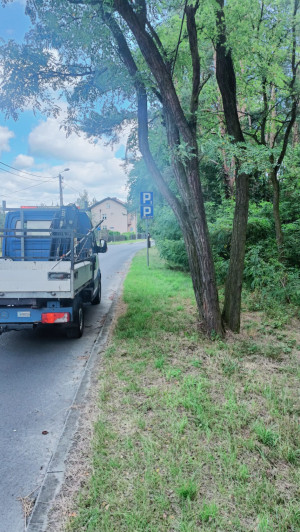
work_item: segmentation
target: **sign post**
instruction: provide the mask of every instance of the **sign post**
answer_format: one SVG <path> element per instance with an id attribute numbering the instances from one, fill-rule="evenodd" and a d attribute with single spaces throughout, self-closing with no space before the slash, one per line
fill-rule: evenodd
<path id="1" fill-rule="evenodd" d="M 150 241 L 148 227 L 148 218 L 152 219 L 153 217 L 153 192 L 141 192 L 140 195 L 140 211 L 141 219 L 145 219 L 146 220 L 147 246 L 147 265 L 149 268 L 149 245 Z"/>

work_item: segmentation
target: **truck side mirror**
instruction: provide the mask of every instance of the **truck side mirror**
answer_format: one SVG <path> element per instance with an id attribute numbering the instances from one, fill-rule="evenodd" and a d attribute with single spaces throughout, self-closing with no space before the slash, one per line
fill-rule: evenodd
<path id="1" fill-rule="evenodd" d="M 106 241 L 103 239 L 100 240 L 100 245 L 95 247 L 97 248 L 96 251 L 98 253 L 106 253 L 107 251 L 107 241 Z"/>

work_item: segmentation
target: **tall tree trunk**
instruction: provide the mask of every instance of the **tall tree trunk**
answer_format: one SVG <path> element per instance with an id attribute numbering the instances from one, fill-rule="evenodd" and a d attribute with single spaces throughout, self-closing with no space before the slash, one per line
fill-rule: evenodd
<path id="1" fill-rule="evenodd" d="M 299 124 L 297 122 L 294 125 L 293 130 L 292 145 L 294 149 L 299 143 Z"/>
<path id="2" fill-rule="evenodd" d="M 233 225 L 231 244 L 229 269 L 225 289 L 225 299 L 223 313 L 223 319 L 230 329 L 235 332 L 239 332 L 240 328 L 241 299 L 247 225 L 249 197 L 249 175 L 245 173 L 241 173 L 237 172 L 236 181 L 236 202 Z M 217 14 L 217 22 L 218 36 L 216 48 L 216 72 L 217 80 L 221 93 L 226 124 L 228 133 L 232 138 L 234 142 L 244 142 L 244 138 L 241 127 L 238 115 L 236 93 L 236 78 L 230 49 L 227 48 L 225 16 L 224 11 L 224 0 L 217 0 L 219 7 Z"/>
<path id="3" fill-rule="evenodd" d="M 239 332 L 240 328 L 240 319 L 241 299 L 243 276 L 247 225 L 249 198 L 249 179 L 247 174 L 241 172 L 236 181 L 236 199 L 233 228 L 231 242 L 231 248 L 229 268 L 226 280 L 225 289 L 225 298 L 223 312 L 222 316 L 224 320 L 229 326 L 232 331 Z"/>
<path id="4" fill-rule="evenodd" d="M 273 214 L 275 226 L 276 244 L 277 242 L 278 256 L 280 261 L 283 261 L 284 257 L 284 241 L 280 213 L 280 185 L 277 176 L 276 168 L 272 167 L 270 173 L 270 180 L 272 184 L 273 192 Z"/>

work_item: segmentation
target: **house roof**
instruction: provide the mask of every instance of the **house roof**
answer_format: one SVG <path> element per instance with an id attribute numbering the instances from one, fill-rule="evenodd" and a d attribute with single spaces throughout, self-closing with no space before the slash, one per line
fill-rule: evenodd
<path id="1" fill-rule="evenodd" d="M 126 204 L 120 200 L 118 200 L 115 196 L 114 198 L 110 197 L 107 197 L 102 200 L 95 203 L 91 206 L 90 205 L 90 210 L 91 210 L 95 207 L 107 201 L 114 201 L 114 202 L 119 204 L 126 209 L 127 209 Z"/>

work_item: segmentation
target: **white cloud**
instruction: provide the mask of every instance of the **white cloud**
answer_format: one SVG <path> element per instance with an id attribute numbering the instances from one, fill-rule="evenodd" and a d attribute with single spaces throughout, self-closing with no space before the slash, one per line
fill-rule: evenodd
<path id="1" fill-rule="evenodd" d="M 90 143 L 84 136 L 78 137 L 75 133 L 66 138 L 64 131 L 59 126 L 59 122 L 51 117 L 40 123 L 29 134 L 29 147 L 30 155 L 19 154 L 16 158 L 14 166 L 25 169 L 36 176 L 43 176 L 37 181 L 27 181 L 36 177 L 32 176 L 11 176 L 10 183 L 5 183 L 3 174 L 3 185 L 0 189 L 0 193 L 6 199 L 9 206 L 17 206 L 21 204 L 36 205 L 43 203 L 49 205 L 59 203 L 59 192 L 58 179 L 51 179 L 47 182 L 46 177 L 57 176 L 62 172 L 63 178 L 63 192 L 65 204 L 74 203 L 80 194 L 86 189 L 90 200 L 94 198 L 100 200 L 109 196 L 118 198 L 126 201 L 126 185 L 127 177 L 123 165 L 123 161 L 115 156 L 120 147 L 126 144 L 128 129 L 124 131 L 121 139 L 113 148 L 106 146 L 104 141 L 94 138 L 94 143 Z M 37 164 L 37 160 L 43 160 L 43 164 Z M 68 172 L 63 172 L 65 168 L 70 168 Z"/>
<path id="2" fill-rule="evenodd" d="M 15 166 L 18 168 L 22 169 L 27 168 L 31 168 L 34 164 L 34 158 L 30 156 L 22 154 L 19 154 L 15 159 L 13 163 L 13 166 Z"/>
<path id="3" fill-rule="evenodd" d="M 13 132 L 11 131 L 6 127 L 0 126 L 0 157 L 3 151 L 10 151 L 9 140 L 15 136 Z"/>
<path id="4" fill-rule="evenodd" d="M 87 140 L 84 136 L 79 136 L 74 133 L 67 137 L 63 129 L 60 129 L 58 120 L 49 117 L 47 120 L 40 123 L 29 135 L 29 146 L 31 154 L 42 156 L 47 158 L 51 157 L 56 159 L 77 161 L 84 162 L 102 162 L 102 159 L 114 158 L 114 152 L 110 147 L 106 146 L 103 141 L 96 139 Z M 114 149 L 116 152 L 119 146 L 118 145 Z"/>

